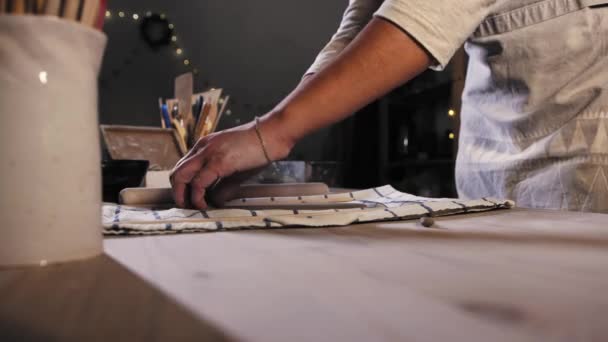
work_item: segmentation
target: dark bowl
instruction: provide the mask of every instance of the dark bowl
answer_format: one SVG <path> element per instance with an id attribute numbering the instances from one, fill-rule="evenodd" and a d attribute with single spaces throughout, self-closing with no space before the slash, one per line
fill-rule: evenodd
<path id="1" fill-rule="evenodd" d="M 122 189 L 130 187 L 138 187 L 143 184 L 149 165 L 149 160 L 108 160 L 102 162 L 103 201 L 117 203 L 119 194 Z"/>

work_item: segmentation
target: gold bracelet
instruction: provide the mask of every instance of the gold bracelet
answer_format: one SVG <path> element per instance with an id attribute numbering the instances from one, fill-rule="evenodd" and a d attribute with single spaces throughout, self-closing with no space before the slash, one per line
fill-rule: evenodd
<path id="1" fill-rule="evenodd" d="M 273 162 L 272 161 L 268 154 L 265 143 L 262 137 L 259 127 L 259 117 L 256 116 L 255 119 L 255 129 L 256 133 L 261 145 L 264 155 L 266 159 L 269 164 Z"/>

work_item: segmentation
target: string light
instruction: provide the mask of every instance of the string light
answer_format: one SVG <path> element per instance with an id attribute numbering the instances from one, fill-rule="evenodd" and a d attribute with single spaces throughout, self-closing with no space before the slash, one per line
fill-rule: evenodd
<path id="1" fill-rule="evenodd" d="M 453 117 L 455 115 L 455 111 L 453 109 L 449 109 L 448 114 L 449 116 Z"/>
<path id="2" fill-rule="evenodd" d="M 455 134 L 451 132 L 450 132 L 448 136 L 449 138 L 449 139 L 453 140 L 455 138 Z"/>
<path id="3" fill-rule="evenodd" d="M 183 49 L 177 45 L 178 37 L 173 31 L 170 37 L 170 42 L 175 50 L 176 55 L 181 57 L 183 65 L 188 66 L 195 75 L 200 74 L 199 69 L 194 67 L 189 59 L 186 58 L 185 54 Z M 134 21 L 138 21 L 143 17 L 136 13 L 131 13 L 127 11 L 116 11 L 113 13 L 109 8 L 105 12 L 105 18 L 107 19 L 111 18 L 113 14 L 117 14 L 120 18 L 131 17 Z M 151 17 L 155 15 L 152 11 L 148 10 L 139 13 L 145 13 L 145 18 Z M 168 21 L 165 13 L 159 13 L 158 16 L 162 19 Z M 167 26 L 170 30 L 174 30 L 175 26 L 173 23 L 168 22 Z M 43 82 L 43 76 L 39 76 L 41 77 L 41 82 Z"/>

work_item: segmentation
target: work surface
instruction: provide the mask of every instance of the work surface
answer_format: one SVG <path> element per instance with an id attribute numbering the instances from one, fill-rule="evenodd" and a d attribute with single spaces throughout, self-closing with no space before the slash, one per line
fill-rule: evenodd
<path id="1" fill-rule="evenodd" d="M 435 228 L 425 228 L 415 221 L 378 223 L 336 228 L 262 230 L 105 239 L 106 256 L 92 260 L 36 269 L 0 270 L 0 331 L 5 335 L 60 340 L 69 337 L 80 339 L 93 336 L 103 339 L 178 340 L 190 337 L 194 340 L 301 341 L 371 341 L 386 340 L 433 341 L 608 341 L 608 215 L 514 209 L 478 214 L 437 218 Z"/>

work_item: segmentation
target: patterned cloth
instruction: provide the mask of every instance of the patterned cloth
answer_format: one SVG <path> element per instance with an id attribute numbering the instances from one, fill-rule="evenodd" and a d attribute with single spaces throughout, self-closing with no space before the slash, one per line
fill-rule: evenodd
<path id="1" fill-rule="evenodd" d="M 365 206 L 361 208 L 313 210 L 283 209 L 256 210 L 244 209 L 221 209 L 204 211 L 181 209 L 158 210 L 125 206 L 113 204 L 103 204 L 103 227 L 105 235 L 144 235 L 167 234 L 190 232 L 205 232 L 257 228 L 314 227 L 343 226 L 356 223 L 414 219 L 424 216 L 440 216 L 505 208 L 510 208 L 515 204 L 510 201 L 490 198 L 462 201 L 454 199 L 435 199 L 419 197 L 397 191 L 389 185 L 376 188 L 346 193 L 340 193 L 318 196 L 284 197 L 248 199 L 259 205 L 265 203 L 269 205 L 292 203 L 296 207 L 298 203 L 306 204 L 313 203 L 358 203 Z"/>

